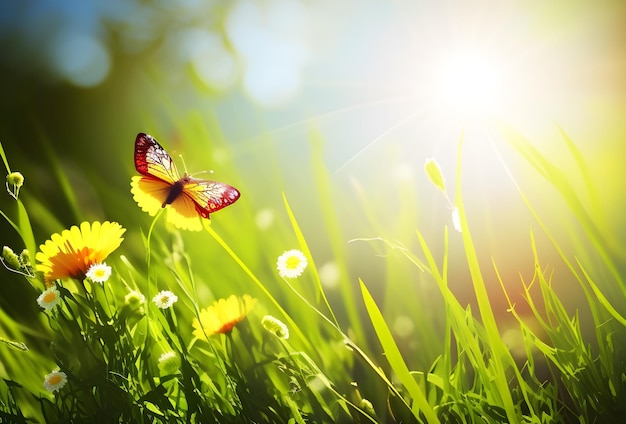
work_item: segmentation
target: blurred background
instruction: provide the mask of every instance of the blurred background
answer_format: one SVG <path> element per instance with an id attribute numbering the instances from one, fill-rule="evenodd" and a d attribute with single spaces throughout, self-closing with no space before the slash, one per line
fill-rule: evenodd
<path id="1" fill-rule="evenodd" d="M 527 282 L 534 272 L 529 232 L 535 230 L 547 268 L 563 268 L 525 207 L 499 156 L 564 246 L 579 255 L 585 244 L 567 242 L 578 228 L 554 189 L 509 148 L 492 124 L 496 120 L 510 124 L 568 174 L 616 257 L 624 260 L 623 245 L 626 229 L 623 223 L 626 143 L 626 3 L 619 1 L 358 1 L 234 0 L 229 2 L 193 0 L 94 0 L 75 2 L 60 0 L 28 0 L 0 3 L 0 138 L 12 167 L 27 177 L 21 196 L 32 216 L 37 241 L 83 220 L 116 220 L 137 236 L 139 226 L 145 230 L 150 219 L 135 206 L 129 191 L 130 176 L 134 175 L 133 144 L 137 132 L 151 133 L 178 160 L 181 153 L 190 172 L 212 170 L 210 178 L 230 183 L 243 191 L 240 202 L 214 216 L 214 229 L 253 216 L 259 233 L 234 234 L 230 239 L 251 244 L 289 232 L 281 195 L 284 191 L 311 246 L 318 265 L 330 264 L 326 272 L 333 276 L 334 253 L 327 240 L 336 236 L 345 242 L 350 269 L 391 305 L 406 293 L 386 290 L 390 251 L 381 244 L 349 241 L 356 238 L 384 237 L 419 253 L 415 230 L 422 232 L 437 254 L 441 252 L 444 225 L 451 226 L 449 202 L 428 181 L 422 168 L 427 157 L 439 161 L 453 200 L 457 145 L 464 130 L 463 190 L 469 221 L 499 313 L 507 313 L 491 263 L 492 256 L 513 294 L 520 294 L 520 274 Z M 463 304 L 474 301 L 458 234 L 451 231 L 451 280 Z M 561 127 L 580 148 L 597 191 L 597 198 L 590 198 L 556 124 Z M 574 282 L 568 276 L 556 281 L 576 306 L 579 293 Z M 22 249 L 14 232 L 3 221 L 1 242 Z M 333 205 L 337 226 L 325 219 L 323 198 Z M 14 213 L 13 199 L 2 195 L 0 209 Z M 76 207 L 68 204 L 63 185 L 76 191 Z M 399 328 L 409 334 L 411 324 L 399 317 Z M 397 284 L 415 285 L 412 275 Z"/>

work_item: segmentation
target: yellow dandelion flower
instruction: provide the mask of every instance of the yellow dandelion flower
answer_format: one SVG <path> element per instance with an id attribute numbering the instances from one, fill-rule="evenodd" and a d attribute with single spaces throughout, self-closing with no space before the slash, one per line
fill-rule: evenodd
<path id="1" fill-rule="evenodd" d="M 242 321 L 254 306 L 257 300 L 248 295 L 240 297 L 232 295 L 226 299 L 220 299 L 207 308 L 200 311 L 199 318 L 195 318 L 191 324 L 194 328 L 193 335 L 199 338 L 204 338 L 216 334 L 223 334 L 230 333 L 236 324 Z"/>
<path id="2" fill-rule="evenodd" d="M 86 222 L 81 223 L 80 227 L 74 226 L 62 232 L 53 234 L 50 239 L 40 246 L 40 251 L 36 253 L 37 264 L 36 269 L 44 273 L 44 277 L 47 285 L 54 280 L 66 278 L 84 279 L 91 265 L 102 263 L 106 257 L 119 247 L 123 239 L 122 234 L 126 231 L 119 223 L 107 221 L 103 223 L 97 222 L 90 223 Z"/>

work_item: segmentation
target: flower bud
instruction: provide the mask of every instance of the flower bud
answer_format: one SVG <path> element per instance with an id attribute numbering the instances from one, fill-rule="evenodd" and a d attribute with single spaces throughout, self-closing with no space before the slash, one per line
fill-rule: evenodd
<path id="1" fill-rule="evenodd" d="M 444 179 L 440 168 L 438 163 L 433 159 L 428 158 L 425 162 L 424 168 L 430 181 L 440 190 L 445 193 L 446 192 Z"/>
<path id="2" fill-rule="evenodd" d="M 12 172 L 6 176 L 6 180 L 9 185 L 13 185 L 14 187 L 18 189 L 22 187 L 24 182 L 24 176 L 19 172 Z"/>
<path id="3" fill-rule="evenodd" d="M 131 309 L 136 309 L 142 305 L 145 301 L 145 296 L 139 292 L 134 290 L 130 292 L 125 296 L 125 303 L 130 306 Z"/>
<path id="4" fill-rule="evenodd" d="M 289 337 L 289 331 L 287 326 L 279 320 L 274 317 L 269 315 L 265 315 L 262 319 L 262 324 L 265 329 L 270 332 L 274 334 L 277 338 L 288 339 Z"/>
<path id="5" fill-rule="evenodd" d="M 2 257 L 9 268 L 16 270 L 21 270 L 21 265 L 19 257 L 17 256 L 11 248 L 7 246 L 3 246 L 2 253 Z"/>
<path id="6" fill-rule="evenodd" d="M 159 369 L 163 375 L 167 375 L 176 373 L 179 369 L 181 364 L 181 360 L 176 353 L 172 351 L 168 351 L 161 354 L 158 361 L 158 365 Z"/>
<path id="7" fill-rule="evenodd" d="M 30 267 L 31 265 L 31 259 L 29 251 L 27 249 L 23 249 L 19 256 L 19 260 L 22 266 L 25 267 Z"/>
<path id="8" fill-rule="evenodd" d="M 11 196 L 17 200 L 19 193 L 19 191 L 22 186 L 24 182 L 24 178 L 22 174 L 18 172 L 12 172 L 6 176 L 6 187 L 8 192 Z"/>
<path id="9" fill-rule="evenodd" d="M 373 405 L 370 401 L 364 398 L 362 398 L 359 403 L 359 407 L 369 415 L 373 417 L 377 416 L 376 415 Z"/>

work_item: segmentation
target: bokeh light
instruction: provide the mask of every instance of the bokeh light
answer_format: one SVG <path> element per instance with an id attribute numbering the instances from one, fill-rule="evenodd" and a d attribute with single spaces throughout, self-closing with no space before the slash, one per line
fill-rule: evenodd
<path id="1" fill-rule="evenodd" d="M 272 107 L 282 105 L 296 94 L 300 88 L 302 67 L 306 63 L 308 50 L 306 42 L 308 22 L 304 4 L 285 0 L 273 0 L 263 4 L 250 1 L 238 2 L 230 12 L 225 24 L 227 36 L 239 55 L 243 66 L 243 87 L 252 99 L 265 106 Z"/>
<path id="2" fill-rule="evenodd" d="M 51 64 L 54 70 L 61 76 L 68 81 L 79 86 L 88 87 L 94 86 L 99 84 L 107 77 L 110 67 L 110 59 L 108 51 L 99 40 L 89 35 L 79 34 L 68 32 L 57 34 L 54 40 L 51 50 Z"/>

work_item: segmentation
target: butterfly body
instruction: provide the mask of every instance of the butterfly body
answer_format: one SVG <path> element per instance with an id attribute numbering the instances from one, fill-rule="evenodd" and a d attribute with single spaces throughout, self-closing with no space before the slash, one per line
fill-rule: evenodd
<path id="1" fill-rule="evenodd" d="M 202 226 L 197 217 L 209 218 L 210 213 L 217 211 L 235 202 L 240 197 L 240 193 L 236 188 L 224 183 L 191 177 L 186 173 L 181 177 L 171 157 L 153 137 L 140 132 L 136 137 L 134 158 L 136 170 L 142 175 L 133 177 L 131 184 L 134 197 L 141 208 L 152 215 L 169 205 L 168 220 L 178 227 L 183 229 L 200 230 Z"/>
<path id="2" fill-rule="evenodd" d="M 173 203 L 178 197 L 178 196 L 182 194 L 186 185 L 190 183 L 190 178 L 186 175 L 174 183 L 170 188 L 167 196 L 165 200 L 162 205 L 162 208 L 169 204 Z"/>

